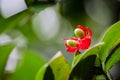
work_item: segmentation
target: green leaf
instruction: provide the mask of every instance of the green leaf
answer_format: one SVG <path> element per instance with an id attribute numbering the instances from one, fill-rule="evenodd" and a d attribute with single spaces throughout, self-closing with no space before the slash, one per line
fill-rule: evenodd
<path id="1" fill-rule="evenodd" d="M 17 66 L 17 67 L 14 73 L 10 74 L 7 74 L 6 79 L 7 80 L 34 80 L 35 78 L 35 76 L 39 69 L 43 66 L 45 62 L 41 57 L 37 55 L 37 53 L 30 51 L 26 51 L 23 56 L 22 58 Z"/>
<path id="2" fill-rule="evenodd" d="M 3 77 L 4 70 L 6 65 L 6 63 L 10 54 L 14 47 L 14 45 L 10 44 L 6 45 L 0 46 L 0 79 L 4 78 Z"/>
<path id="3" fill-rule="evenodd" d="M 72 67 L 74 67 L 74 66 L 79 60 L 82 54 L 81 53 L 76 56 L 74 58 L 72 62 Z"/>
<path id="4" fill-rule="evenodd" d="M 35 80 L 55 80 L 54 77 L 54 75 L 51 68 L 48 64 L 45 64 L 39 71 L 36 76 Z"/>
<path id="5" fill-rule="evenodd" d="M 103 44 L 101 43 L 93 47 L 88 50 L 83 54 L 80 55 L 76 57 L 78 61 L 75 61 L 75 63 L 73 67 L 72 68 L 72 69 L 69 80 L 75 80 L 73 79 L 78 80 L 90 80 L 92 77 L 93 76 L 91 70 L 94 65 L 95 60 L 97 55 L 98 55 L 100 48 Z M 78 58 L 79 56 L 79 60 Z"/>
<path id="6" fill-rule="evenodd" d="M 62 57 L 62 54 L 60 52 L 58 53 L 54 56 L 50 62 L 50 66 L 52 69 L 55 76 L 55 80 L 68 80 L 69 74 L 69 69 L 68 64 L 67 64 L 65 59 L 63 55 Z M 54 60 L 55 59 L 57 60 Z"/>
<path id="7" fill-rule="evenodd" d="M 42 69 L 41 68 L 37 75 L 36 80 L 68 80 L 69 74 L 70 73 L 68 65 L 66 62 L 65 58 L 64 57 L 61 53 L 62 52 L 58 52 L 50 61 L 49 63 L 45 65 Z M 48 76 L 52 75 L 51 76 L 51 77 Z M 46 66 L 47 65 L 47 68 Z"/>
<path id="8" fill-rule="evenodd" d="M 97 78 L 94 80 L 106 80 L 105 76 L 103 75 L 99 75 L 95 77 Z"/>
<path id="9" fill-rule="evenodd" d="M 23 19 L 29 15 L 31 15 L 31 12 L 26 10 L 27 11 L 24 11 L 13 16 L 6 19 L 2 19 L 0 22 L 0 34 L 9 30 L 13 28 L 14 27 L 16 27 L 19 22 Z"/>
<path id="10" fill-rule="evenodd" d="M 106 62 L 105 67 L 105 71 L 108 72 L 110 70 L 108 69 L 112 69 L 110 68 L 116 64 L 114 63 L 118 63 L 116 62 L 120 61 L 120 40 L 119 43 L 114 47 L 110 53 L 110 54 L 107 58 L 105 64 Z"/>
<path id="11" fill-rule="evenodd" d="M 100 58 L 102 62 L 105 62 L 107 55 L 108 57 L 109 52 L 116 44 L 120 38 L 120 21 L 116 23 L 111 26 L 105 34 L 103 38 L 102 37 L 102 42 L 104 42 L 104 44 L 101 48 L 100 53 Z"/>

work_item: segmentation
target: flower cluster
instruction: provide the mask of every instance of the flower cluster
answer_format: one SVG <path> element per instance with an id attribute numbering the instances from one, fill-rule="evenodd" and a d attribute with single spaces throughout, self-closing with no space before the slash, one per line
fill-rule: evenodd
<path id="1" fill-rule="evenodd" d="M 68 52 L 75 52 L 79 50 L 83 50 L 88 49 L 89 45 L 90 46 L 92 34 L 92 30 L 88 27 L 88 28 L 83 27 L 85 26 L 78 25 L 74 31 L 74 33 L 76 37 L 68 39 L 65 39 L 65 43 L 66 49 Z"/>

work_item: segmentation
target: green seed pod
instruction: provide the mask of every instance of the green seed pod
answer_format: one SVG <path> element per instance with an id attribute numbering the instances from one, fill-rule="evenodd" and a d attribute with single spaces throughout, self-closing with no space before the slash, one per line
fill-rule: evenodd
<path id="1" fill-rule="evenodd" d="M 78 29 L 78 28 L 74 30 L 74 33 L 76 37 L 81 38 L 85 36 L 85 34 L 83 30 L 82 29 Z"/>
<path id="2" fill-rule="evenodd" d="M 67 40 L 67 42 L 66 42 L 69 47 L 76 47 L 77 45 L 77 41 L 73 40 Z"/>

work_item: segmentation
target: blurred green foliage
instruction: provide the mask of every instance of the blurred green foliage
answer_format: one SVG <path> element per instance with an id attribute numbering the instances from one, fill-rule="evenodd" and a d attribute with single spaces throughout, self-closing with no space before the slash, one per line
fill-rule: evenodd
<path id="1" fill-rule="evenodd" d="M 17 67 L 14 73 L 8 74 L 6 74 L 6 80 L 25 80 L 29 79 L 30 80 L 34 80 L 36 75 L 36 74 L 41 67 L 42 67 L 45 62 L 43 59 L 34 52 L 29 51 L 25 51 L 23 54 L 23 57 L 22 58 L 17 65 Z"/>
<path id="2" fill-rule="evenodd" d="M 115 0 L 110 0 L 112 1 L 106 0 L 25 0 L 25 2 L 28 8 L 27 9 L 7 18 L 4 18 L 4 15 L 1 9 L 0 20 L 0 80 L 51 80 L 59 80 L 63 79 L 68 80 L 79 79 L 80 75 L 83 80 L 87 80 L 94 77 L 95 76 L 101 76 L 101 74 L 103 79 L 103 74 L 109 73 L 109 71 L 119 60 L 119 37 L 120 33 L 119 30 L 120 26 L 120 22 L 119 22 L 115 24 L 107 31 L 105 35 L 102 39 L 102 41 L 99 40 L 101 36 L 106 30 L 110 25 L 118 21 L 119 20 L 120 10 L 119 12 L 120 6 L 119 1 Z M 67 53 L 64 46 L 64 42 L 63 38 L 68 38 L 73 35 L 73 30 L 78 24 L 91 27 L 93 31 L 92 46 L 98 42 L 103 42 L 106 44 L 99 45 L 92 48 L 91 48 L 82 55 L 77 57 L 79 59 L 73 59 L 75 60 L 75 64 L 73 64 L 71 68 L 73 54 L 67 54 Z M 13 55 L 13 52 L 16 47 L 17 49 L 19 58 L 17 60 L 16 67 L 12 70 L 8 71 L 6 70 L 7 64 L 9 61 L 10 55 Z M 48 60 L 58 51 L 62 51 L 64 54 L 59 55 L 58 57 L 49 61 Z M 100 74 L 91 73 L 93 66 L 97 64 L 98 73 L 100 71 Z M 10 42 L 3 43 L 6 39 L 1 38 L 2 35 L 6 35 L 10 38 Z M 102 65 L 103 71 L 101 71 L 98 69 L 100 66 L 100 69 Z M 98 47 L 102 47 L 101 48 L 100 52 L 99 51 Z M 86 75 L 90 74 L 90 72 L 91 74 L 92 75 L 88 76 Z M 97 53 L 100 53 L 100 55 L 99 57 Z M 46 60 L 47 61 L 49 62 L 45 64 Z M 11 64 L 15 62 L 13 62 L 8 63 Z M 105 79 L 107 75 L 104 75 Z M 117 78 L 113 76 L 113 78 L 117 79 Z M 110 51 L 110 56 L 109 54 Z M 68 68 L 70 67 L 71 69 Z M 99 59 L 100 56 L 100 60 Z"/>
<path id="3" fill-rule="evenodd" d="M 0 46 L 0 52 L 1 52 L 0 56 L 1 54 L 0 59 L 0 80 L 4 79 L 4 75 L 2 74 L 4 74 L 4 70 L 9 56 L 10 54 L 10 53 L 14 47 L 14 45 L 7 45 L 3 46 Z"/>

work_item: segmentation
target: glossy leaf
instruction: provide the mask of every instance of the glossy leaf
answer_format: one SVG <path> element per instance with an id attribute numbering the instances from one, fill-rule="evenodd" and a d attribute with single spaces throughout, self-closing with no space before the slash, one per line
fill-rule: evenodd
<path id="1" fill-rule="evenodd" d="M 120 41 L 112 50 L 110 53 L 111 53 L 110 56 L 108 56 L 105 63 L 106 63 L 105 66 L 105 70 L 106 72 L 110 70 L 113 65 L 114 67 L 115 63 L 118 63 L 116 62 L 120 61 Z"/>
<path id="2" fill-rule="evenodd" d="M 2 19 L 0 22 L 0 34 L 9 30 L 17 26 L 18 23 L 26 17 L 32 13 L 29 11 L 24 11 L 22 12 L 17 14 L 13 16 L 6 19 Z"/>
<path id="3" fill-rule="evenodd" d="M 6 45 L 0 46 L 0 79 L 2 80 L 4 71 L 6 64 L 7 61 L 10 54 L 14 47 L 14 45 L 10 44 L 8 45 Z"/>
<path id="4" fill-rule="evenodd" d="M 35 80 L 55 80 L 54 77 L 54 75 L 51 68 L 50 69 L 50 65 L 49 67 L 46 63 L 39 71 L 36 76 Z"/>
<path id="5" fill-rule="evenodd" d="M 107 56 L 108 56 L 110 50 L 111 52 L 111 50 L 116 44 L 120 38 L 120 21 L 111 26 L 105 34 L 103 38 L 102 37 L 102 42 L 104 42 L 104 44 L 101 48 L 100 53 L 100 58 L 102 62 L 105 62 Z"/>
<path id="6" fill-rule="evenodd" d="M 41 69 L 40 70 L 37 75 L 36 80 L 68 80 L 69 74 L 70 73 L 68 65 L 66 62 L 66 61 L 64 57 L 61 53 L 62 52 L 58 52 L 50 61 L 47 65 L 46 63 L 47 67 L 45 66 Z M 49 78 L 50 74 L 52 74 L 51 77 L 50 76 Z"/>
<path id="7" fill-rule="evenodd" d="M 92 54 L 98 55 L 99 52 L 102 45 L 103 47 L 104 43 L 100 43 L 90 48 L 84 53 L 76 56 L 73 61 L 74 63 L 74 65 L 72 66 L 74 66 L 81 60 L 89 56 L 90 55 L 94 55 Z"/>
<path id="8" fill-rule="evenodd" d="M 39 56 L 34 52 L 28 51 L 26 51 L 23 56 L 18 65 L 17 66 L 17 67 L 14 73 L 10 74 L 7 74 L 6 79 L 7 80 L 34 80 L 35 78 L 35 76 L 37 72 L 39 69 L 40 68 L 44 65 L 45 61 Z"/>
<path id="9" fill-rule="evenodd" d="M 59 52 L 60 53 L 58 53 L 54 56 L 50 62 L 50 66 L 52 69 L 55 76 L 55 80 L 68 80 L 69 74 L 69 69 L 68 64 L 67 64 L 65 59 L 63 55 Z M 57 60 L 54 60 L 55 59 Z"/>
<path id="10" fill-rule="evenodd" d="M 93 47 L 88 50 L 83 54 L 79 55 L 79 60 L 77 55 L 77 57 L 76 57 L 78 61 L 75 61 L 75 65 L 74 63 L 70 76 L 69 80 L 75 80 L 73 79 L 77 80 L 81 80 L 79 79 L 86 80 L 90 80 L 91 79 L 93 75 L 91 71 L 91 70 L 94 65 L 95 60 L 97 55 L 98 55 L 100 48 L 103 44 L 101 43 Z"/>

